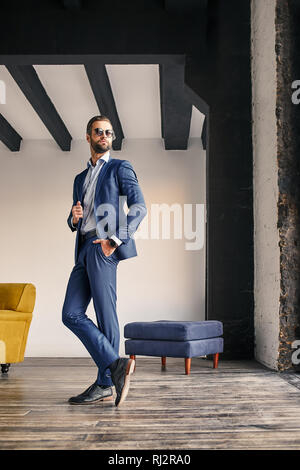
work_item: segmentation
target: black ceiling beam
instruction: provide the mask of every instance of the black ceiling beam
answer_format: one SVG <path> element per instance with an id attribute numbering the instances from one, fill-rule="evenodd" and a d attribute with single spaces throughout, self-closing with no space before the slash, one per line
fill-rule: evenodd
<path id="1" fill-rule="evenodd" d="M 81 0 L 62 0 L 62 3 L 65 9 L 75 10 L 79 10 L 81 7 Z"/>
<path id="2" fill-rule="evenodd" d="M 187 150 L 188 142 L 192 110 L 192 105 L 184 91 L 184 66 L 175 64 L 159 64 L 160 93 L 161 115 L 161 133 L 164 140 L 166 150 Z"/>
<path id="3" fill-rule="evenodd" d="M 165 10 L 176 13 L 180 14 L 200 12 L 205 12 L 207 5 L 208 0 L 183 0 L 185 1 L 179 0 L 165 0 L 164 3 Z"/>
<path id="4" fill-rule="evenodd" d="M 148 64 L 157 64 L 161 63 L 168 64 L 185 64 L 185 54 L 175 54 L 171 55 L 163 54 L 89 54 L 82 53 L 76 54 L 37 54 L 31 54 L 21 55 L 17 54 L 11 55 L 4 55 L 0 53 L 0 65 L 8 65 L 12 64 L 25 65 L 29 65 L 33 64 L 38 65 L 70 65 L 95 64 L 134 65 L 139 64 L 143 65 Z"/>
<path id="5" fill-rule="evenodd" d="M 123 140 L 124 136 L 120 120 L 118 114 L 113 94 L 105 65 L 100 63 L 92 63 L 88 64 L 85 64 L 85 69 L 96 101 L 99 109 L 100 114 L 105 115 L 109 118 L 112 124 L 116 137 L 112 145 L 114 150 L 121 150 Z"/>
<path id="6" fill-rule="evenodd" d="M 38 2 L 34 0 L 27 0 L 26 7 L 16 14 L 16 7 L 14 2 L 0 2 L 0 16 L 6 20 L 1 23 L 0 34 L 0 60 L 6 60 L 5 56 L 14 55 L 8 58 L 17 60 L 17 56 L 30 54 L 32 56 L 46 55 L 50 60 L 53 55 L 73 55 L 75 59 L 80 54 L 89 56 L 97 54 L 126 55 L 130 54 L 143 56 L 147 61 L 149 55 L 157 54 L 168 55 L 182 54 L 186 57 L 193 55 L 197 50 L 196 57 L 201 61 L 202 55 L 206 53 L 206 30 L 203 25 L 205 15 L 195 13 L 186 15 L 183 22 L 181 15 L 172 14 L 163 7 L 163 0 L 149 0 L 145 2 L 138 0 L 114 0 L 106 4 L 98 0 L 83 1 L 80 9 L 73 10 L 65 8 L 60 0 L 48 0 L 44 2 Z M 106 5 L 114 15 L 114 21 L 109 21 L 107 16 L 102 16 Z M 101 38 L 109 38 L 109 46 L 107 41 L 99 41 L 99 27 L 101 31 Z M 30 25 L 30 34 L 28 34 L 28 25 Z M 220 2 L 213 0 L 216 5 Z M 181 2 L 185 6 L 186 0 Z M 149 62 L 153 64 L 162 62 Z"/>
<path id="7" fill-rule="evenodd" d="M 0 115 L 0 140 L 12 151 L 19 151 L 22 138 L 14 129 L 4 117 L 1 113 Z"/>
<path id="8" fill-rule="evenodd" d="M 203 148 L 205 150 L 206 150 L 207 140 L 207 118 L 206 115 L 203 124 L 202 130 L 201 137 Z"/>
<path id="9" fill-rule="evenodd" d="M 70 151 L 72 137 L 71 136 L 44 88 L 33 66 L 31 65 L 6 65 L 7 69 L 18 85 L 23 93 L 47 128 L 50 133 L 63 151 Z"/>

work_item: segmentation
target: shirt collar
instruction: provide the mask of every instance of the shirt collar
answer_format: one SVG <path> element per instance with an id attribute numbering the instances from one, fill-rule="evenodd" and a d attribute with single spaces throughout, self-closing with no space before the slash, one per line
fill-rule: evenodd
<path id="1" fill-rule="evenodd" d="M 110 153 L 109 151 L 105 153 L 101 158 L 97 160 L 95 167 L 92 165 L 91 158 L 89 159 L 87 163 L 87 167 L 96 168 L 99 164 L 99 163 L 101 160 L 107 162 L 108 162 L 108 161 L 110 157 Z"/>

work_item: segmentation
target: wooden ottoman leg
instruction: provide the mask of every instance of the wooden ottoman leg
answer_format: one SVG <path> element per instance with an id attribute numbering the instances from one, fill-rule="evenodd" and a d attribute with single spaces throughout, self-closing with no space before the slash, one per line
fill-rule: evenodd
<path id="1" fill-rule="evenodd" d="M 185 358 L 185 374 L 188 375 L 190 374 L 191 364 L 191 358 Z"/>
<path id="2" fill-rule="evenodd" d="M 131 359 L 135 360 L 134 372 L 135 372 L 136 366 L 136 356 L 134 355 L 130 355 L 130 359 Z"/>
<path id="3" fill-rule="evenodd" d="M 217 353 L 213 355 L 213 368 L 217 368 L 218 367 L 219 353 Z"/>
<path id="4" fill-rule="evenodd" d="M 166 357 L 164 356 L 162 357 L 161 358 L 161 364 L 163 369 L 165 369 L 166 365 Z"/>

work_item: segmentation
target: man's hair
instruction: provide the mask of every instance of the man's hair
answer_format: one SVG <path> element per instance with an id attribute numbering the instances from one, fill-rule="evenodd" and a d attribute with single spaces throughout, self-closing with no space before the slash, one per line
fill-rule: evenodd
<path id="1" fill-rule="evenodd" d="M 111 122 L 108 117 L 107 117 L 103 115 L 98 115 L 100 116 L 95 116 L 90 119 L 87 125 L 86 132 L 88 134 L 91 136 L 92 124 L 96 121 L 106 121 L 110 123 L 112 127 L 112 125 Z"/>

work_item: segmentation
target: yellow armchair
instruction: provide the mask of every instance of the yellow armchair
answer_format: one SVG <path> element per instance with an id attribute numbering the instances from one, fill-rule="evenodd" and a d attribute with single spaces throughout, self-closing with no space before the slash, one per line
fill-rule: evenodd
<path id="1" fill-rule="evenodd" d="M 24 361 L 24 356 L 28 333 L 32 317 L 32 313 L 34 308 L 36 296 L 36 289 L 34 285 L 30 283 L 0 283 L 0 361 L 2 373 L 8 372 L 10 364 Z"/>

